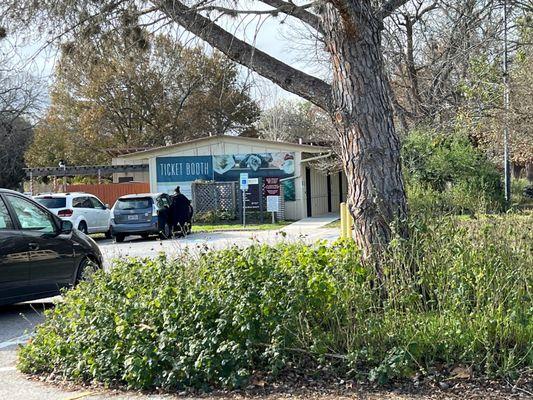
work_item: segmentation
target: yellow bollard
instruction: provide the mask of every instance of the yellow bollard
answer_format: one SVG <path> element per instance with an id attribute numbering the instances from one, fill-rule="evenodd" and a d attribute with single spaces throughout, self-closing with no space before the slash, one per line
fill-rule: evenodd
<path id="1" fill-rule="evenodd" d="M 353 238 L 352 228 L 354 224 L 354 220 L 352 216 L 346 203 L 342 202 L 344 203 L 340 203 L 341 230 L 340 238 Z"/>
<path id="2" fill-rule="evenodd" d="M 342 238 L 350 238 L 352 237 L 351 233 L 352 221 L 351 215 L 349 211 L 348 207 L 346 203 L 342 203 L 342 220 L 343 222 L 342 227 L 343 229 L 341 235 Z"/>
<path id="3" fill-rule="evenodd" d="M 341 228 L 340 237 L 343 238 L 347 237 L 346 236 L 346 228 L 347 224 L 346 217 L 346 209 L 347 211 L 346 203 L 342 202 L 344 203 L 340 203 L 340 210 Z"/>
<path id="4" fill-rule="evenodd" d="M 346 210 L 347 216 L 347 221 L 348 219 L 347 228 L 347 238 L 353 239 L 353 233 L 354 219 L 348 207 L 346 207 L 347 211 Z"/>

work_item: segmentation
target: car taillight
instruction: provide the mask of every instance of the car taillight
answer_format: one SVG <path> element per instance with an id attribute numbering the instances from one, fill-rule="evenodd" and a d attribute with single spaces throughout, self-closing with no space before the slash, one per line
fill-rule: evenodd
<path id="1" fill-rule="evenodd" d="M 73 213 L 73 210 L 71 209 L 64 209 L 66 210 L 62 210 L 58 211 L 58 216 L 61 217 L 71 217 Z"/>

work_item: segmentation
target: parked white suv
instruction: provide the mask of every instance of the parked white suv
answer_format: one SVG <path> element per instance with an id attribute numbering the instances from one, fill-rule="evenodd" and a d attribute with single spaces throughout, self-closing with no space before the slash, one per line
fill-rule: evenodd
<path id="1" fill-rule="evenodd" d="M 76 229 L 84 233 L 105 233 L 107 237 L 111 237 L 110 232 L 110 223 L 111 213 L 108 206 L 103 204 L 96 196 L 86 193 L 77 192 L 73 193 L 64 193 L 44 194 L 33 197 L 36 201 L 47 208 L 63 220 L 70 221 Z"/>

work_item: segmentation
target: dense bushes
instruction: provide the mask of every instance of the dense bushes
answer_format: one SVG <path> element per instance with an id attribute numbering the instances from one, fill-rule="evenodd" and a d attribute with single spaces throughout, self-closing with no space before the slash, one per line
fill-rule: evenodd
<path id="1" fill-rule="evenodd" d="M 529 183 L 526 179 L 515 179 L 511 181 L 512 205 L 513 208 L 518 210 L 523 209 L 533 209 L 533 184 Z"/>
<path id="2" fill-rule="evenodd" d="M 446 136 L 427 131 L 414 131 L 404 141 L 402 151 L 402 157 L 408 191 L 409 201 L 413 210 L 422 212 L 467 213 L 500 211 L 503 206 L 503 190 L 500 180 L 500 174 L 494 165 L 485 156 L 472 146 L 468 139 L 456 135 Z"/>
<path id="3" fill-rule="evenodd" d="M 416 224 L 410 241 L 394 240 L 385 262 L 386 295 L 375 285 L 373 273 L 360 265 L 358 252 L 352 243 L 319 244 L 309 247 L 299 244 L 255 245 L 244 250 L 236 248 L 204 253 L 199 256 L 185 255 L 177 260 L 131 260 L 118 262 L 110 273 L 97 273 L 92 280 L 67 293 L 63 302 L 50 312 L 31 343 L 20 350 L 19 367 L 29 373 L 52 373 L 70 379 L 125 384 L 131 388 L 242 387 L 254 373 L 275 375 L 289 366 L 320 365 L 335 368 L 338 375 L 365 377 L 380 381 L 431 369 L 436 363 L 473 365 L 476 373 L 509 374 L 533 363 L 532 354 L 533 325 L 530 287 L 533 273 L 531 267 L 533 234 L 529 220 L 508 224 L 488 220 L 478 226 L 466 227 L 443 221 L 436 224 Z"/>

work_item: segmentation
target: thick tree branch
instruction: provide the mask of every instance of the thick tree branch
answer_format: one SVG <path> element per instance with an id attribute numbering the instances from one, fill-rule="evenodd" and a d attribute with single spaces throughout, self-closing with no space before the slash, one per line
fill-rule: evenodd
<path id="1" fill-rule="evenodd" d="M 205 11 L 216 11 L 226 15 L 235 16 L 241 14 L 248 15 L 246 14 L 261 15 L 271 15 L 275 16 L 280 13 L 278 9 L 270 10 L 239 10 L 234 8 L 230 8 L 218 6 L 214 6 L 210 5 L 211 6 L 206 6 L 193 9 L 198 12 Z"/>
<path id="2" fill-rule="evenodd" d="M 261 0 L 261 2 L 270 6 L 286 14 L 297 18 L 306 23 L 312 27 L 319 32 L 323 32 L 320 22 L 320 18 L 316 15 L 305 9 L 313 5 L 313 2 L 305 6 L 298 6 L 292 3 L 287 2 L 282 0 Z"/>
<path id="3" fill-rule="evenodd" d="M 231 59 L 275 83 L 284 89 L 300 96 L 325 110 L 329 110 L 331 102 L 331 88 L 329 84 L 317 78 L 307 74 L 288 65 L 245 42 L 239 39 L 219 26 L 209 19 L 192 10 L 179 1 L 173 0 L 160 0 L 153 2 L 160 5 L 162 11 L 171 19 L 215 48 L 219 50 Z"/>
<path id="4" fill-rule="evenodd" d="M 397 9 L 408 2 L 410 0 L 388 0 L 382 5 L 377 14 L 378 18 L 384 19 L 388 17 Z"/>

